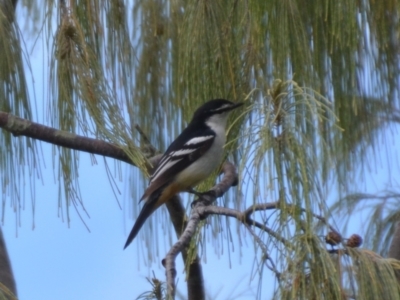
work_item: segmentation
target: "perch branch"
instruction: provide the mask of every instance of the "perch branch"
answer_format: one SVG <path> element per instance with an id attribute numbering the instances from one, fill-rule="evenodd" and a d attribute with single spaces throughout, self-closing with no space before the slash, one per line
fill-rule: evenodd
<path id="1" fill-rule="evenodd" d="M 163 264 L 166 270 L 167 286 L 167 296 L 174 300 L 176 290 L 175 283 L 176 272 L 175 261 L 176 256 L 186 248 L 189 244 L 191 239 L 194 235 L 199 222 L 205 217 L 204 211 L 201 210 L 206 207 L 205 203 L 209 204 L 216 200 L 216 198 L 221 197 L 232 185 L 237 184 L 237 175 L 236 168 L 231 162 L 225 162 L 222 168 L 222 172 L 224 176 L 220 183 L 215 186 L 203 196 L 200 196 L 200 199 L 194 202 L 192 209 L 190 218 L 185 229 L 177 242 L 173 245 L 163 261 Z"/>

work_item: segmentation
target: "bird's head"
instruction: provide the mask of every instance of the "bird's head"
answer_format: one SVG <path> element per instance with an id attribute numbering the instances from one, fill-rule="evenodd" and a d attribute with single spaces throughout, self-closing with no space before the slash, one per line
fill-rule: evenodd
<path id="1" fill-rule="evenodd" d="M 192 122 L 197 121 L 202 121 L 211 127 L 219 126 L 223 126 L 225 129 L 227 119 L 230 112 L 235 109 L 243 105 L 243 102 L 235 103 L 229 100 L 221 99 L 215 99 L 207 102 L 198 108 L 193 115 Z"/>

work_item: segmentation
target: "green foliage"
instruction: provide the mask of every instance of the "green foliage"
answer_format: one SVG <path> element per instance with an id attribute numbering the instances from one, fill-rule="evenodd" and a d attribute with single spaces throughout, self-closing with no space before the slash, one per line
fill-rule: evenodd
<path id="1" fill-rule="evenodd" d="M 152 288 L 152 290 L 143 293 L 136 298 L 138 300 L 151 300 L 153 299 L 158 300 L 167 299 L 165 295 L 166 295 L 165 287 L 165 283 L 155 278 L 154 274 L 153 273 L 154 278 L 147 278 L 147 279 L 150 284 Z"/>
<path id="2" fill-rule="evenodd" d="M 26 119 L 31 119 L 32 115 L 32 105 L 30 95 L 27 89 L 26 71 L 30 68 L 24 68 L 20 33 L 17 27 L 14 23 L 10 23 L 9 16 L 6 12 L 0 9 L 0 51 L 2 58 L 0 61 L 0 111 L 10 112 Z M 25 178 L 28 174 L 35 173 L 39 178 L 41 172 L 37 145 L 33 140 L 23 138 L 18 140 L 13 138 L 10 133 L 3 131 L 0 135 L 0 186 L 2 206 L 4 207 L 7 199 L 11 199 L 11 207 L 17 214 L 17 219 L 19 219 L 21 201 L 25 198 L 25 193 L 21 192 L 20 188 L 24 183 Z M 5 212 L 3 208 L 1 218 L 3 222 Z M 21 168 L 15 168 L 15 166 L 21 166 Z"/>

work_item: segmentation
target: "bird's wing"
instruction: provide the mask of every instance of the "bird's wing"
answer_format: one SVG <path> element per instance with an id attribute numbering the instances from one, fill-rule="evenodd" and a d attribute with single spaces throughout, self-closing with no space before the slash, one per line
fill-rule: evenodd
<path id="1" fill-rule="evenodd" d="M 170 197 L 181 190 L 173 181 L 175 176 L 202 156 L 211 146 L 215 138 L 215 134 L 210 130 L 204 130 L 204 127 L 201 131 L 195 132 L 185 129 L 182 133 L 170 146 L 162 157 L 150 179 L 149 186 L 140 200 L 146 199 L 142 209 L 127 239 L 124 249 L 132 242 L 147 219 L 151 214 Z"/>
<path id="2" fill-rule="evenodd" d="M 198 132 L 184 139 L 177 138 L 169 147 L 161 159 L 150 179 L 150 183 L 141 200 L 148 198 L 149 196 L 167 183 L 173 180 L 175 175 L 176 175 L 186 168 L 202 156 L 211 146 L 215 138 L 215 134 L 211 130 L 207 131 L 201 130 L 202 135 L 197 135 Z M 185 131 L 181 133 L 185 135 Z M 179 144 L 175 143 L 179 141 Z"/>

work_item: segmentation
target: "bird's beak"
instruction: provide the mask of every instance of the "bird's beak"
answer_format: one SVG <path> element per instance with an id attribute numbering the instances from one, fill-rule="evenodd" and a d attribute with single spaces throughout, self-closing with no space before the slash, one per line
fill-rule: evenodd
<path id="1" fill-rule="evenodd" d="M 243 105 L 245 103 L 243 102 L 236 102 L 238 103 L 235 103 L 228 109 L 231 110 L 235 109 Z"/>

